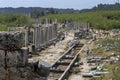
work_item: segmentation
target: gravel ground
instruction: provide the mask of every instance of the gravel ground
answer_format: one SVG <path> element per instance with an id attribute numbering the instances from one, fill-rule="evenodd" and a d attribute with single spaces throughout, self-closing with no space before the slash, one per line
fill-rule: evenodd
<path id="1" fill-rule="evenodd" d="M 40 52 L 39 55 L 40 56 L 36 56 L 35 58 L 35 56 L 30 59 L 33 59 L 35 61 L 41 60 L 49 63 L 52 64 L 64 53 L 67 46 L 67 42 L 71 40 L 72 40 L 74 35 L 72 33 L 68 33 L 68 34 L 65 39 L 66 40 L 61 41 L 55 44 L 57 45 L 54 46 L 52 45 L 45 50 Z"/>

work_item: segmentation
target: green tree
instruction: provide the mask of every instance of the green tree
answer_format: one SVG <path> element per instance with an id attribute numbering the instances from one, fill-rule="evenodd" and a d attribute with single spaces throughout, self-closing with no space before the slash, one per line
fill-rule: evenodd
<path id="1" fill-rule="evenodd" d="M 31 17 L 34 18 L 38 18 L 42 15 L 41 14 L 39 10 L 33 10 L 31 13 Z"/>

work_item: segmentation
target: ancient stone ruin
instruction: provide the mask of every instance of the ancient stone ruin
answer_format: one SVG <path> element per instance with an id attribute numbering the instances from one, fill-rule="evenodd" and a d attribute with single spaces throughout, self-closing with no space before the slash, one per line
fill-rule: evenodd
<path id="1" fill-rule="evenodd" d="M 27 62 L 28 59 L 27 56 L 28 58 L 27 53 L 27 49 L 26 47 L 22 47 L 22 37 L 21 33 L 17 32 L 0 32 L 0 80 L 28 80 L 31 69 L 30 71 L 29 69 L 26 64 L 27 64 L 28 60 Z"/>

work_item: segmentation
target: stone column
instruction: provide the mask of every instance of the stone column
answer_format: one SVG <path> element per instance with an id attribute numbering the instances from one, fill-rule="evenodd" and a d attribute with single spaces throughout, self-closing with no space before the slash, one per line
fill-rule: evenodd
<path id="1" fill-rule="evenodd" d="M 49 31 L 47 26 L 46 28 L 47 32 L 46 33 L 46 39 L 48 43 L 49 41 L 49 34 L 50 36 Z"/>
<path id="2" fill-rule="evenodd" d="M 42 40 L 42 28 L 40 28 L 40 46 L 41 48 Z"/>
<path id="3" fill-rule="evenodd" d="M 44 29 L 42 29 L 41 32 L 41 37 L 42 47 L 44 43 L 44 34 L 43 36 Z"/>
<path id="4" fill-rule="evenodd" d="M 28 43 L 28 30 L 26 28 L 25 33 L 25 47 L 27 47 Z"/>
<path id="5" fill-rule="evenodd" d="M 34 31 L 35 35 L 34 33 L 35 38 L 34 36 L 35 44 L 35 48 L 37 48 L 37 29 L 35 27 L 35 33 Z"/>
<path id="6" fill-rule="evenodd" d="M 33 43 L 35 46 L 35 34 L 36 36 L 35 32 L 35 28 L 32 29 L 34 29 L 33 34 Z"/>
<path id="7" fill-rule="evenodd" d="M 38 44 L 40 50 L 40 36 L 41 38 L 40 30 L 40 26 L 38 29 Z"/>
<path id="8" fill-rule="evenodd" d="M 26 63 L 27 65 L 28 59 L 28 48 L 26 47 L 22 47 L 21 50 L 21 56 L 23 65 L 24 67 Z"/>

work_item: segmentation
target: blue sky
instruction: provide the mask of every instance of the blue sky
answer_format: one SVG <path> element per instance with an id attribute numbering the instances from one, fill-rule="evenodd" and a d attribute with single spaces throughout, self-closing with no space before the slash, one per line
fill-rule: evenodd
<path id="1" fill-rule="evenodd" d="M 70 8 L 79 9 L 90 8 L 95 6 L 100 3 L 107 3 L 111 4 L 112 3 L 116 3 L 114 2 L 118 0 L 0 0 L 0 7 L 16 7 L 14 8 L 19 7 L 46 7 L 61 8 Z"/>

